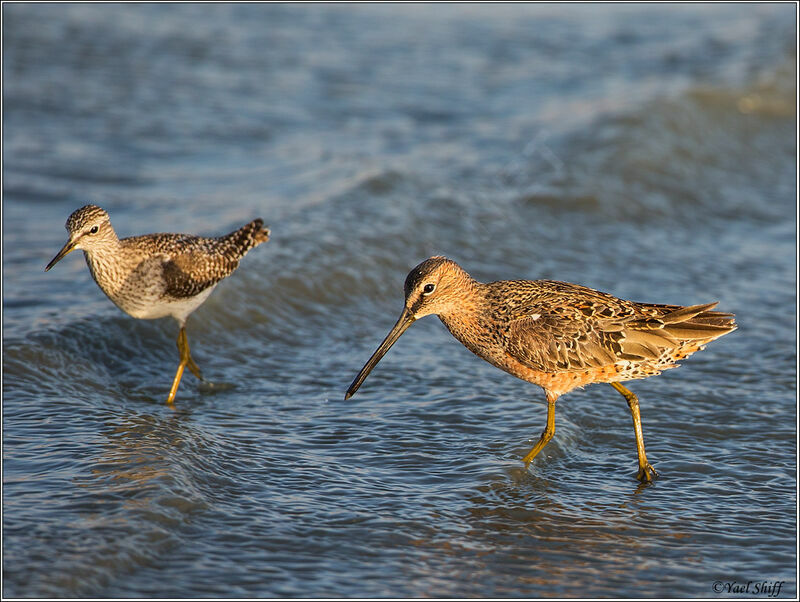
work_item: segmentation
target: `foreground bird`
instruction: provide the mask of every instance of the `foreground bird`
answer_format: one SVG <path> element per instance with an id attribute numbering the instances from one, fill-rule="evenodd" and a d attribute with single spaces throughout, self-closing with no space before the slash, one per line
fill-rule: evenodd
<path id="1" fill-rule="evenodd" d="M 135 318 L 152 319 L 171 316 L 178 321 L 180 328 L 177 342 L 180 355 L 180 362 L 166 402 L 172 405 L 185 367 L 203 382 L 203 376 L 191 356 L 184 325 L 189 315 L 202 304 L 220 281 L 234 272 L 243 256 L 252 248 L 269 240 L 269 228 L 264 228 L 262 219 L 257 219 L 229 234 L 216 238 L 206 238 L 189 235 L 168 233 L 152 234 L 119 239 L 110 222 L 107 212 L 95 205 L 87 205 L 72 213 L 65 224 L 70 239 L 45 268 L 46 272 L 71 251 L 81 248 L 94 279 L 103 292 L 124 312 Z"/>
<path id="2" fill-rule="evenodd" d="M 733 314 L 710 311 L 717 303 L 685 307 L 631 302 L 583 286 L 550 280 L 477 282 L 452 260 L 438 256 L 429 258 L 410 271 L 405 282 L 405 306 L 398 321 L 349 387 L 344 399 L 349 399 L 358 389 L 375 366 L 406 329 L 416 320 L 427 315 L 436 314 L 455 338 L 481 358 L 514 376 L 543 387 L 548 404 L 546 426 L 539 440 L 523 460 L 527 466 L 554 435 L 555 403 L 558 397 L 576 388 L 598 382 L 607 382 L 625 397 L 633 419 L 639 466 L 637 479 L 648 483 L 658 474 L 647 460 L 643 441 L 638 398 L 620 382 L 656 375 L 704 347 L 707 343 L 736 329 Z"/>

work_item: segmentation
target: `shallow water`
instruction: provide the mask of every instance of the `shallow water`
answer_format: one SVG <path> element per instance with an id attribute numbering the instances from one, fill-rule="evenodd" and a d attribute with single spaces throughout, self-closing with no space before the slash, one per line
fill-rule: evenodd
<path id="1" fill-rule="evenodd" d="M 730 587 L 782 583 L 779 597 L 796 597 L 796 203 L 795 22 L 793 5 L 570 6 L 26 5 L 4 5 L 3 398 L 3 595 L 12 597 L 409 596 L 713 597 Z M 720 310 L 736 312 L 740 329 L 660 377 L 630 383 L 640 397 L 648 456 L 663 476 L 652 486 L 637 486 L 634 437 L 624 400 L 609 387 L 597 385 L 566 395 L 557 403 L 556 436 L 526 472 L 520 460 L 545 426 L 542 390 L 504 374 L 462 349 L 435 318 L 423 319 L 404 335 L 351 400 L 342 399 L 347 386 L 401 312 L 403 279 L 410 268 L 432 254 L 448 254 L 479 279 L 548 278 L 573 281 L 639 301 L 689 304 L 720 300 Z M 193 355 L 210 379 L 236 386 L 216 393 L 202 391 L 188 373 L 172 411 L 163 404 L 177 360 L 174 321 L 136 321 L 119 312 L 96 287 L 77 252 L 45 274 L 42 269 L 67 239 L 62 223 L 85 201 L 103 205 L 121 236 L 166 230 L 219 235 L 261 215 L 274 232 L 188 321 Z"/>

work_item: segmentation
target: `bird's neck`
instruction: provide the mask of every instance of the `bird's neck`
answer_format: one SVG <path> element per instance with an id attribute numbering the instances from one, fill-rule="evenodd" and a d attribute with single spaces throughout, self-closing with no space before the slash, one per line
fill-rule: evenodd
<path id="1" fill-rule="evenodd" d="M 141 260 L 127 250 L 117 236 L 107 238 L 88 249 L 84 249 L 85 258 L 93 278 L 101 289 L 112 298 L 117 286 L 125 281 L 127 277 L 136 267 Z"/>
<path id="2" fill-rule="evenodd" d="M 457 340 L 461 342 L 470 349 L 484 339 L 486 327 L 485 323 L 486 309 L 485 285 L 469 277 L 461 285 L 458 303 L 448 310 L 439 314 L 440 319 Z"/>

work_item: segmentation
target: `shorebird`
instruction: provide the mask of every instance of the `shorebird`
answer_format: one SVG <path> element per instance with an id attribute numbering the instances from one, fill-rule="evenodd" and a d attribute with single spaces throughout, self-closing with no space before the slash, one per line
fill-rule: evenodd
<path id="1" fill-rule="evenodd" d="M 187 317 L 203 303 L 220 281 L 234 272 L 243 256 L 252 248 L 269 240 L 269 229 L 264 227 L 262 219 L 257 219 L 229 234 L 216 238 L 169 233 L 150 234 L 119 239 L 113 228 L 107 212 L 91 203 L 73 212 L 66 221 L 69 240 L 46 267 L 46 272 L 74 249 L 83 250 L 92 276 L 100 288 L 118 308 L 134 318 L 151 319 L 172 316 L 180 326 L 177 342 L 180 355 L 180 362 L 166 402 L 172 406 L 185 366 L 199 379 L 206 382 L 191 355 L 185 328 Z"/>
<path id="2" fill-rule="evenodd" d="M 523 459 L 527 467 L 555 434 L 555 404 L 560 395 L 592 383 L 608 383 L 626 398 L 633 420 L 639 467 L 637 478 L 642 482 L 649 482 L 659 475 L 647 460 L 643 440 L 638 397 L 620 383 L 656 375 L 704 347 L 707 343 L 736 329 L 732 314 L 710 310 L 718 303 L 684 306 L 632 302 L 576 284 L 549 280 L 517 280 L 482 283 L 475 280 L 455 262 L 437 255 L 427 259 L 411 270 L 405 281 L 405 306 L 398 321 L 353 381 L 345 395 L 348 400 L 359 388 L 374 367 L 408 327 L 418 319 L 431 314 L 437 315 L 454 337 L 476 355 L 506 372 L 543 388 L 547 402 L 547 424 L 538 441 Z"/>

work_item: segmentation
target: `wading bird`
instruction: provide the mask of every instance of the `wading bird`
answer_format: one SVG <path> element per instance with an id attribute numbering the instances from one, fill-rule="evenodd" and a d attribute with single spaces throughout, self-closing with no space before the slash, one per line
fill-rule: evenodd
<path id="1" fill-rule="evenodd" d="M 269 229 L 263 227 L 263 221 L 258 218 L 226 236 L 214 238 L 168 233 L 151 234 L 119 239 L 112 226 L 107 212 L 95 205 L 87 205 L 71 213 L 65 225 L 70 237 L 65 245 L 44 269 L 49 270 L 66 255 L 77 248 L 83 250 L 92 276 L 101 289 L 117 307 L 134 318 L 151 319 L 172 316 L 180 326 L 177 343 L 180 355 L 180 362 L 166 401 L 172 405 L 185 367 L 199 379 L 205 382 L 201 373 L 191 356 L 185 326 L 188 316 L 203 303 L 220 281 L 234 272 L 243 256 L 252 248 L 269 240 Z"/>
<path id="2" fill-rule="evenodd" d="M 555 404 L 560 395 L 592 383 L 608 383 L 626 398 L 633 420 L 639 467 L 637 479 L 647 483 L 658 475 L 645 455 L 638 398 L 620 382 L 656 375 L 704 347 L 707 343 L 736 329 L 733 314 L 711 311 L 716 303 L 686 306 L 640 303 L 624 300 L 580 285 L 548 280 L 518 280 L 481 283 L 475 280 L 454 261 L 438 256 L 429 258 L 410 271 L 405 281 L 405 305 L 400 318 L 348 388 L 345 399 L 349 399 L 388 350 L 415 320 L 431 314 L 437 315 L 454 337 L 475 354 L 500 369 L 543 388 L 547 402 L 547 422 L 541 437 L 523 460 L 527 466 L 552 438 L 555 431 Z"/>

